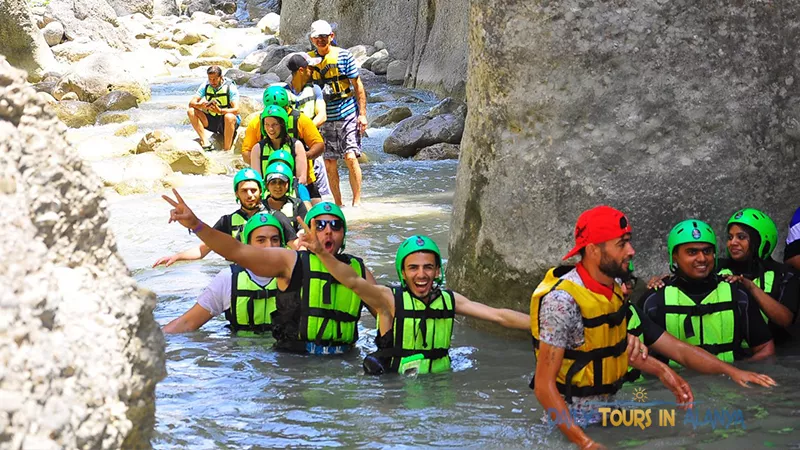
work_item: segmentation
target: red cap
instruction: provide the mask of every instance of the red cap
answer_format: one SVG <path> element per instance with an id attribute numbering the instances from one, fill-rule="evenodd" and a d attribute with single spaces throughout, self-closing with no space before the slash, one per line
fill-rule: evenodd
<path id="1" fill-rule="evenodd" d="M 622 212 L 609 206 L 601 205 L 583 212 L 578 219 L 575 228 L 575 245 L 573 249 L 562 258 L 565 260 L 577 254 L 583 248 L 589 244 L 599 244 L 609 240 L 618 238 L 624 235 L 631 232 L 630 222 Z"/>

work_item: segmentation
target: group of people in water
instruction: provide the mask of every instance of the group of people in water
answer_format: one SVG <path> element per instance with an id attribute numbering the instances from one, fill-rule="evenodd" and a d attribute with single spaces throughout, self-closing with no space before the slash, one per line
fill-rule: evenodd
<path id="1" fill-rule="evenodd" d="M 545 409 L 572 418 L 558 425 L 567 438 L 582 448 L 602 448 L 582 430 L 590 401 L 608 401 L 626 381 L 636 380 L 642 372 L 656 376 L 675 396 L 678 403 L 691 403 L 694 398 L 690 386 L 672 367 L 684 366 L 702 373 L 726 375 L 742 386 L 753 383 L 768 387 L 776 384 L 769 376 L 739 369 L 730 364 L 738 360 L 763 360 L 793 338 L 800 294 L 800 208 L 794 216 L 782 264 L 771 257 L 778 244 L 778 229 L 770 217 L 755 208 L 737 210 L 726 224 L 727 258 L 721 260 L 714 228 L 696 218 L 677 223 L 667 237 L 669 274 L 652 278 L 639 301 L 632 301 L 633 265 L 632 227 L 625 213 L 608 206 L 597 206 L 580 215 L 574 230 L 575 246 L 563 259 L 579 256 L 578 264 L 551 268 L 532 294 L 529 314 L 487 306 L 442 286 L 442 255 L 435 241 L 417 234 L 403 241 L 394 258 L 399 287 L 379 286 L 361 258 L 346 253 L 347 221 L 337 195 L 336 156 L 344 157 L 359 186 L 353 185 L 354 205 L 360 201 L 360 170 L 357 165 L 357 136 L 366 128 L 364 88 L 349 66 L 352 55 L 329 44 L 334 35 L 326 21 L 313 23 L 311 38 L 317 50 L 290 60 L 293 81 L 265 89 L 263 113 L 247 127 L 243 156 L 250 165 L 233 176 L 233 191 L 240 208 L 209 226 L 197 218 L 176 190 L 166 201 L 172 206 L 170 222 L 177 221 L 203 241 L 200 245 L 158 260 L 155 265 L 202 258 L 212 250 L 232 263 L 213 279 L 190 310 L 164 327 L 166 333 L 193 331 L 223 312 L 233 332 L 254 335 L 271 333 L 277 350 L 320 355 L 343 354 L 353 349 L 358 337 L 358 324 L 364 305 L 377 320 L 376 350 L 363 359 L 366 373 L 434 374 L 451 369 L 449 352 L 456 313 L 531 332 L 537 364 L 530 386 Z M 203 125 L 228 132 L 229 110 L 236 107 L 230 88 L 219 103 L 225 83 L 213 67 L 208 70 L 209 84 L 191 102 L 189 116 Z M 322 202 L 314 161 L 323 152 L 335 202 Z"/>

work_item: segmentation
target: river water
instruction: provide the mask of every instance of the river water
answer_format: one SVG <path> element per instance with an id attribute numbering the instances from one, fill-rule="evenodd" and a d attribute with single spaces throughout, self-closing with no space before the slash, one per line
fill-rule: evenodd
<path id="1" fill-rule="evenodd" d="M 374 349 L 375 320 L 366 315 L 361 322 L 358 351 L 343 357 L 310 357 L 272 352 L 272 338 L 232 338 L 222 317 L 214 318 L 198 332 L 166 336 L 167 378 L 158 385 L 155 448 L 167 449 L 369 447 L 373 448 L 572 448 L 556 429 L 554 433 L 542 422 L 543 410 L 527 386 L 534 367 L 529 341 L 506 340 L 462 326 L 455 326 L 452 351 L 453 372 L 415 378 L 365 376 L 361 369 L 361 357 Z M 446 255 L 457 162 L 416 162 L 394 158 L 380 151 L 389 129 L 371 129 L 363 144 L 371 162 L 363 165 L 363 207 L 343 209 L 348 219 L 347 251 L 364 258 L 380 283 L 395 281 L 393 257 L 399 243 L 414 232 L 432 235 Z M 741 411 L 746 426 L 685 425 L 685 412 L 677 411 L 675 426 L 659 426 L 657 407 L 652 406 L 652 425 L 643 430 L 637 427 L 591 427 L 590 435 L 612 448 L 725 448 L 800 447 L 800 395 L 791 387 L 799 381 L 800 356 L 783 356 L 777 363 L 758 366 L 781 384 L 772 390 L 740 388 L 722 377 L 683 373 L 694 389 L 701 419 L 706 412 Z M 120 251 L 137 281 L 157 294 L 156 320 L 162 325 L 189 309 L 204 287 L 227 263 L 213 254 L 204 260 L 151 269 L 154 260 L 199 243 L 177 224 L 167 225 L 169 206 L 156 194 L 120 197 L 110 192 L 111 223 Z M 153 86 L 153 97 L 134 117 L 142 133 L 159 127 L 173 134 L 193 136 L 183 109 L 199 80 L 181 78 Z M 236 209 L 230 176 L 186 176 L 180 192 L 199 217 L 209 223 Z M 645 388 L 648 401 L 673 401 L 671 395 L 655 380 L 624 387 L 618 398 L 633 401 L 635 388 Z M 396 93 L 418 97 L 424 101 L 407 105 L 417 113 L 426 111 L 437 100 L 427 93 L 391 88 Z M 399 103 L 369 104 L 371 117 Z M 346 204 L 350 195 L 346 169 L 340 171 Z M 110 133 L 114 130 L 108 126 L 84 129 L 84 133 Z M 260 100 L 260 90 L 243 89 L 241 93 Z M 372 91 L 391 89 L 380 85 L 369 87 Z"/>

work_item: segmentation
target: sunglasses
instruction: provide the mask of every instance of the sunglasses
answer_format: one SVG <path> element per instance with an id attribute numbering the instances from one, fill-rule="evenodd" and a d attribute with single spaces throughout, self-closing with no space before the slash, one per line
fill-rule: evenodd
<path id="1" fill-rule="evenodd" d="M 338 231 L 342 230 L 344 225 L 343 221 L 337 219 L 327 220 L 321 219 L 317 219 L 315 223 L 316 223 L 316 230 L 321 231 L 325 229 L 329 224 L 331 231 Z"/>

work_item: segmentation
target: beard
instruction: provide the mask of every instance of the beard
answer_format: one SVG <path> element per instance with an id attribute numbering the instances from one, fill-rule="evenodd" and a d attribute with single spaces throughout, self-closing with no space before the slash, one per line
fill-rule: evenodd
<path id="1" fill-rule="evenodd" d="M 623 263 L 615 261 L 604 252 L 601 252 L 601 259 L 599 265 L 599 270 L 604 274 L 612 278 L 618 278 L 624 281 L 629 280 L 632 274 L 627 267 L 629 267 L 628 263 Z"/>

